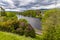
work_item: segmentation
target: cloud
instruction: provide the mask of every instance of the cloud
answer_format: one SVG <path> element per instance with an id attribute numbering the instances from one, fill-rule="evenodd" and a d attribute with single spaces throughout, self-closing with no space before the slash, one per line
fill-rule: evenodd
<path id="1" fill-rule="evenodd" d="M 58 8 L 59 7 L 60 9 L 60 0 L 37 0 L 39 1 L 35 0 L 0 0 L 0 6 L 2 6 L 8 11 L 16 11 L 14 10 L 19 11 L 21 11 L 31 9 L 45 9 Z"/>
<path id="2" fill-rule="evenodd" d="M 18 8 L 14 9 L 4 9 L 7 11 L 23 11 L 27 9 L 24 8 Z"/>
<path id="3" fill-rule="evenodd" d="M 4 7 L 5 8 L 15 8 L 15 6 L 13 4 L 12 0 L 0 0 L 0 5 Z"/>
<path id="4" fill-rule="evenodd" d="M 19 0 L 21 1 L 20 4 L 22 6 L 27 5 L 32 2 L 32 3 L 36 1 L 34 0 Z"/>

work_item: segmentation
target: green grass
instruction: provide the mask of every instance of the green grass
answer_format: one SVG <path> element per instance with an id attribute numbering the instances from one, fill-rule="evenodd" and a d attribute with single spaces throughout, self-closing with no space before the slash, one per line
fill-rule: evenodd
<path id="1" fill-rule="evenodd" d="M 40 40 L 40 35 L 36 35 L 38 36 L 35 38 L 33 38 L 22 36 L 17 35 L 12 33 L 2 32 L 0 30 L 0 40 Z"/>

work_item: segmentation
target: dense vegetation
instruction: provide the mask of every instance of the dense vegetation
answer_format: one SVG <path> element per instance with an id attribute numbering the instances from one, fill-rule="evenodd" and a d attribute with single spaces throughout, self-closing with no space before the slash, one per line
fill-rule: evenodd
<path id="1" fill-rule="evenodd" d="M 22 12 L 21 12 L 18 14 L 30 17 L 41 18 L 42 16 L 41 15 L 41 11 L 39 10 L 30 10 Z"/>
<path id="2" fill-rule="evenodd" d="M 6 11 L 7 15 L 9 15 L 10 14 L 11 17 L 12 15 L 17 14 L 17 15 L 23 15 L 23 16 L 34 17 L 34 18 L 42 18 L 42 15 L 40 10 L 27 10 L 27 11 L 23 11 L 23 12 L 14 12 L 14 11 L 11 12 L 11 11 Z M 8 13 L 10 13 L 8 14 Z M 11 14 L 13 14 L 11 15 Z"/>
<path id="3" fill-rule="evenodd" d="M 0 31 L 4 31 L 13 33 L 21 35 L 25 35 L 26 37 L 30 37 L 35 38 L 36 36 L 35 32 L 31 25 L 24 19 L 22 19 L 18 20 L 17 16 L 15 16 L 17 15 L 9 12 L 5 12 L 5 11 L 2 7 L 1 9 L 2 11 L 0 13 L 1 17 L 0 15 Z M 28 32 L 28 36 L 27 34 Z M 4 14 L 6 15 L 3 15 Z"/>
<path id="4" fill-rule="evenodd" d="M 60 10 L 58 9 L 50 9 L 52 10 L 45 11 L 44 17 L 43 17 L 42 21 L 42 25 L 43 37 L 44 40 L 60 40 Z"/>

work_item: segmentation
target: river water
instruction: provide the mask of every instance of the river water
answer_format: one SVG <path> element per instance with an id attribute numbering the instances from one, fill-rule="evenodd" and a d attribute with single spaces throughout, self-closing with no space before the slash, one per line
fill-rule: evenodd
<path id="1" fill-rule="evenodd" d="M 37 30 L 41 30 L 41 24 L 40 19 L 36 18 L 23 16 L 21 15 L 17 15 L 18 19 L 22 19 L 20 18 L 25 19 L 26 19 L 31 26 L 35 29 Z"/>

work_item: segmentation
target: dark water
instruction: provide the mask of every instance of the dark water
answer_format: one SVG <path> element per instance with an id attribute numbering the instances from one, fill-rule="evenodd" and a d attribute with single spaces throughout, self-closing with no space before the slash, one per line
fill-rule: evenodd
<path id="1" fill-rule="evenodd" d="M 25 19 L 27 20 L 30 25 L 31 23 L 31 26 L 35 29 L 36 29 L 40 30 L 41 28 L 41 24 L 40 19 L 36 18 L 28 17 L 20 15 L 17 15 L 18 19 L 22 19 L 20 18 Z"/>

